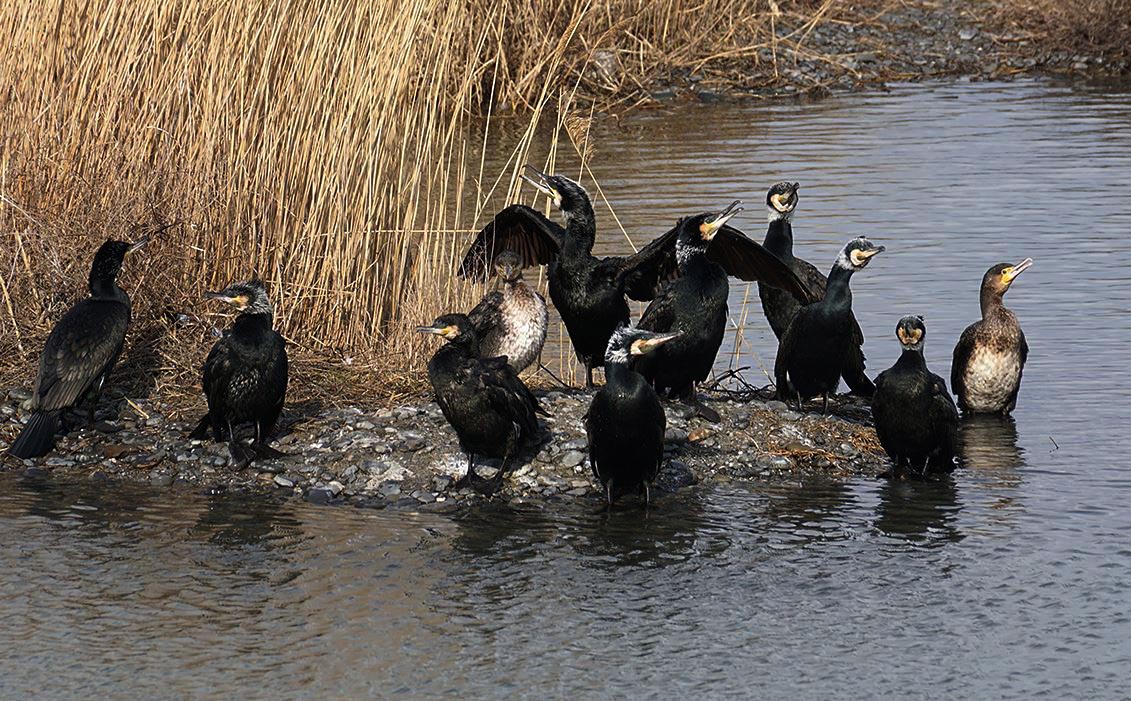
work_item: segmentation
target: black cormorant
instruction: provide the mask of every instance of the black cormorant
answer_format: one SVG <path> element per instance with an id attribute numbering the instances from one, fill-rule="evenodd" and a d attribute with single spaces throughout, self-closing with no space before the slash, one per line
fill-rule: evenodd
<path id="1" fill-rule="evenodd" d="M 883 246 L 875 246 L 864 237 L 851 240 L 841 252 L 833 266 L 828 278 L 828 286 L 822 299 L 799 310 L 781 338 L 775 363 L 775 380 L 779 397 L 784 401 L 796 398 L 800 408 L 802 400 L 819 395 L 823 396 L 823 411 L 827 414 L 829 393 L 835 392 L 843 373 L 849 346 L 856 342 L 854 316 L 852 310 L 852 296 L 849 283 L 853 273 L 864 268 L 875 255 L 885 250 Z"/>
<path id="2" fill-rule="evenodd" d="M 928 370 L 923 352 L 926 330 L 922 317 L 908 316 L 900 320 L 896 329 L 896 336 L 903 350 L 895 365 L 877 375 L 872 403 L 873 418 L 879 441 L 893 462 L 893 476 L 899 477 L 906 466 L 919 472 L 949 473 L 954 470 L 958 431 L 958 411 L 943 379 Z"/>
<path id="3" fill-rule="evenodd" d="M 514 204 L 499 212 L 473 241 L 459 269 L 459 276 L 485 280 L 497 255 L 507 249 L 517 251 L 524 266 L 548 264 L 549 296 L 566 326 L 579 361 L 586 367 L 587 387 L 592 387 L 592 369 L 602 366 L 609 338 L 617 327 L 628 322 L 629 311 L 625 296 L 640 301 L 652 300 L 665 282 L 678 275 L 675 247 L 677 229 L 673 229 L 629 257 L 595 258 L 591 253 L 597 231 L 590 197 L 579 184 L 563 176 L 548 175 L 526 166 L 536 177 L 522 176 L 551 199 L 563 214 L 566 224 L 564 228 L 529 207 Z M 760 279 L 792 289 L 808 299 L 808 293 L 798 280 L 773 256 L 739 232 L 726 227 L 717 235 L 710 257 L 723 265 L 729 274 L 748 281 Z"/>
<path id="4" fill-rule="evenodd" d="M 743 209 L 735 202 L 721 212 L 706 213 L 683 219 L 676 228 L 677 234 L 675 245 L 680 276 L 667 285 L 645 310 L 638 324 L 638 328 L 659 333 L 679 332 L 676 339 L 637 361 L 635 369 L 659 390 L 680 398 L 708 421 L 718 422 L 718 413 L 700 404 L 696 392 L 696 383 L 705 380 L 713 365 L 724 335 L 728 310 L 729 280 L 726 268 L 707 256 L 708 249 L 722 230 L 727 229 L 732 237 L 743 235 L 725 224 Z M 775 265 L 787 276 L 793 275 L 775 257 L 750 240 L 749 246 L 767 259 L 767 268 Z M 803 294 L 804 288 L 797 282 L 794 293 Z"/>
<path id="5" fill-rule="evenodd" d="M 273 329 L 273 310 L 263 283 L 256 278 L 248 281 L 234 284 L 219 292 L 207 292 L 204 297 L 228 303 L 239 312 L 232 325 L 213 346 L 203 365 L 202 383 L 208 404 L 208 412 L 200 421 L 190 437 L 204 440 L 210 429 L 215 442 L 223 441 L 226 434 L 234 463 L 237 468 L 245 467 L 255 457 L 277 458 L 284 455 L 266 445 L 282 409 L 288 381 L 288 362 L 284 338 Z M 253 446 L 249 449 L 239 443 L 235 430 L 243 424 L 253 424 L 255 429 Z"/>
<path id="6" fill-rule="evenodd" d="M 1016 278 L 1033 264 L 1032 259 L 1027 258 L 1015 265 L 998 264 L 986 271 L 981 285 L 980 302 L 982 318 L 965 329 L 954 349 L 951 373 L 951 383 L 960 408 L 965 412 L 1010 414 L 1015 408 L 1024 366 L 1028 353 L 1028 346 L 1017 317 L 1003 303 L 1003 296 Z"/>
<path id="7" fill-rule="evenodd" d="M 131 317 L 131 302 L 128 294 L 115 283 L 126 254 L 143 246 L 150 238 L 146 237 L 132 244 L 113 240 L 104 242 L 95 255 L 88 280 L 90 296 L 71 307 L 55 325 L 46 341 L 31 401 L 33 413 L 26 426 L 9 448 L 9 454 L 19 458 L 29 458 L 44 455 L 53 447 L 63 412 L 87 399 L 91 400 L 90 415 L 91 419 L 102 388 L 120 353 Z"/>
<path id="8" fill-rule="evenodd" d="M 502 287 L 488 293 L 468 314 L 475 327 L 482 357 L 506 356 L 516 373 L 520 373 L 538 359 L 545 341 L 548 322 L 547 307 L 543 297 L 523 281 L 521 257 L 513 251 L 504 251 L 495 260 L 495 268 Z"/>
<path id="9" fill-rule="evenodd" d="M 657 394 L 651 385 L 631 367 L 633 359 L 654 350 L 674 338 L 675 334 L 662 335 L 623 326 L 614 331 L 605 356 L 606 384 L 596 392 L 585 417 L 590 463 L 594 475 L 604 487 L 609 505 L 622 494 L 643 489 L 646 501 L 650 501 L 650 483 L 656 478 L 662 462 L 666 417 Z"/>
<path id="10" fill-rule="evenodd" d="M 498 489 L 518 450 L 535 440 L 538 433 L 537 413 L 544 413 L 533 395 L 504 358 L 482 358 L 474 325 L 465 314 L 450 314 L 438 317 L 431 326 L 417 327 L 418 332 L 439 335 L 448 342 L 434 354 L 428 365 L 428 374 L 442 412 L 457 434 L 461 448 L 468 456 L 467 474 L 454 486 L 470 486 L 489 493 Z M 490 480 L 483 480 L 474 469 L 476 455 L 503 459 L 502 467 Z"/>
<path id="11" fill-rule="evenodd" d="M 766 200 L 769 224 L 763 246 L 786 264 L 818 298 L 823 297 L 827 284 L 827 277 L 809 262 L 794 255 L 793 246 L 792 220 L 798 201 L 799 183 L 779 182 L 769 189 Z M 759 293 L 764 313 L 776 337 L 780 340 L 790 322 L 802 305 L 784 290 L 759 282 Z M 862 349 L 864 341 L 863 332 L 854 316 L 852 317 L 854 342 L 848 345 L 848 354 L 843 367 L 843 378 L 852 392 L 861 396 L 870 397 L 875 386 L 865 373 L 865 360 Z"/>

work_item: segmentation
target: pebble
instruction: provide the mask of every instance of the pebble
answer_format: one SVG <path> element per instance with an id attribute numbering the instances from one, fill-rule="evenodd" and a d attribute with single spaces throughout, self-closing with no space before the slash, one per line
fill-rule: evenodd
<path id="1" fill-rule="evenodd" d="M 280 487 L 287 488 L 293 488 L 295 484 L 294 480 L 290 479 L 290 478 L 283 475 L 276 475 L 273 480 L 276 485 Z"/>
<path id="2" fill-rule="evenodd" d="M 571 450 L 564 455 L 561 460 L 561 465 L 567 468 L 572 468 L 581 464 L 585 458 L 584 454 L 576 450 Z"/>

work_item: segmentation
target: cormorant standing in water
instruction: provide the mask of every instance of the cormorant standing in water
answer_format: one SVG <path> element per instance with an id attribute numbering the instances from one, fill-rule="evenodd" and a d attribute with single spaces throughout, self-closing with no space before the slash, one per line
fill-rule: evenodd
<path id="1" fill-rule="evenodd" d="M 437 318 L 431 326 L 417 327 L 418 332 L 439 335 L 448 342 L 434 354 L 428 365 L 428 374 L 442 412 L 457 434 L 461 449 L 469 456 L 467 473 L 454 487 L 469 486 L 490 494 L 500 486 L 517 452 L 536 439 L 538 431 L 536 413 L 544 413 L 533 395 L 504 358 L 482 358 L 474 325 L 464 314 L 449 314 Z M 478 476 L 474 468 L 476 455 L 500 458 L 504 461 L 498 472 L 488 481 Z"/>
<path id="2" fill-rule="evenodd" d="M 795 273 L 809 289 L 819 297 L 823 297 L 827 286 L 827 278 L 811 263 L 794 255 L 793 248 L 792 218 L 798 202 L 798 183 L 779 182 L 769 189 L 766 200 L 769 224 L 764 242 L 765 248 L 773 253 Z M 764 313 L 775 335 L 779 340 L 802 305 L 793 296 L 778 288 L 759 282 L 759 293 Z M 865 373 L 865 360 L 862 350 L 864 339 L 863 333 L 857 321 L 853 315 L 853 343 L 848 344 L 848 353 L 843 366 L 843 378 L 852 392 L 860 396 L 871 397 L 875 386 Z"/>
<path id="3" fill-rule="evenodd" d="M 1015 265 L 997 264 L 985 273 L 981 286 L 980 301 L 982 319 L 965 328 L 954 350 L 951 373 L 951 383 L 960 408 L 965 412 L 1010 414 L 1015 409 L 1024 366 L 1028 353 L 1028 346 L 1017 317 L 1003 303 L 1003 297 L 1015 279 L 1033 264 L 1032 259 L 1027 258 Z"/>
<path id="4" fill-rule="evenodd" d="M 926 328 L 921 316 L 906 316 L 897 324 L 896 333 L 903 352 L 894 365 L 877 376 L 872 401 L 873 420 L 880 441 L 893 463 L 892 476 L 899 477 L 906 466 L 924 474 L 928 471 L 942 473 L 953 472 L 958 436 L 958 411 L 942 377 L 929 372 L 924 356 Z"/>
<path id="5" fill-rule="evenodd" d="M 564 228 L 529 207 L 514 204 L 499 212 L 473 241 L 459 269 L 459 276 L 485 279 L 497 255 L 508 249 L 518 252 L 524 266 L 548 264 L 549 294 L 567 329 L 579 361 L 586 367 L 586 387 L 593 387 L 592 370 L 603 365 L 609 338 L 617 327 L 628 323 L 629 311 L 625 296 L 643 302 L 654 298 L 663 283 L 678 275 L 675 248 L 677 229 L 673 229 L 630 256 L 598 259 L 591 254 L 596 234 L 595 214 L 588 194 L 577 182 L 561 176 L 548 175 L 526 166 L 536 177 L 522 177 L 551 199 L 563 214 L 566 224 Z M 760 279 L 796 290 L 808 300 L 808 292 L 780 262 L 742 234 L 728 227 L 721 232 L 712 248 L 711 258 L 722 264 L 728 273 L 748 281 Z"/>
<path id="6" fill-rule="evenodd" d="M 274 458 L 284 455 L 269 447 L 266 443 L 282 410 L 288 381 L 288 362 L 284 339 L 273 328 L 273 309 L 262 282 L 256 278 L 248 281 L 234 284 L 219 292 L 207 292 L 204 297 L 222 301 L 234 307 L 239 313 L 232 325 L 214 345 L 203 364 L 202 383 L 209 409 L 189 437 L 199 439 L 206 438 L 210 428 L 214 441 L 221 442 L 227 434 L 231 455 L 236 467 L 242 469 L 256 457 Z M 237 441 L 236 427 L 250 423 L 255 425 L 254 445 L 250 449 Z"/>
<path id="7" fill-rule="evenodd" d="M 605 358 L 607 383 L 596 392 L 585 417 L 590 463 L 594 475 L 604 487 L 609 506 L 621 495 L 643 488 L 646 502 L 650 502 L 650 484 L 656 477 L 662 464 L 666 417 L 658 396 L 652 386 L 631 367 L 633 358 L 644 355 L 675 338 L 676 334 L 661 335 L 623 326 L 614 331 Z"/>
<path id="8" fill-rule="evenodd" d="M 538 360 L 546 338 L 548 319 L 546 303 L 541 295 L 524 282 L 522 275 L 522 262 L 519 254 L 508 250 L 496 257 L 494 266 L 503 287 L 487 294 L 468 314 L 475 327 L 482 357 L 506 356 L 516 375 Z"/>
<path id="9" fill-rule="evenodd" d="M 852 296 L 849 284 L 852 274 L 864 268 L 875 255 L 885 250 L 883 246 L 875 246 L 864 237 L 851 240 L 841 252 L 831 270 L 824 298 L 799 310 L 781 338 L 775 364 L 775 378 L 779 399 L 797 399 L 800 410 L 802 400 L 819 395 L 823 396 L 823 412 L 828 413 L 828 395 L 836 390 L 843 372 L 849 346 L 855 342 Z"/>
<path id="10" fill-rule="evenodd" d="M 45 344 L 32 398 L 33 415 L 9 449 L 10 454 L 19 458 L 30 458 L 45 455 L 53 446 L 63 412 L 89 398 L 91 402 L 89 416 L 91 420 L 103 386 L 121 351 L 131 316 L 131 302 L 128 294 L 116 284 L 116 278 L 127 254 L 145 245 L 150 237 L 145 237 L 134 243 L 110 240 L 101 245 L 94 258 L 88 281 L 90 296 L 71 307 L 55 325 Z"/>
<path id="11" fill-rule="evenodd" d="M 679 397 L 702 417 L 714 423 L 719 420 L 718 413 L 700 404 L 696 392 L 696 383 L 705 380 L 713 365 L 724 335 L 728 310 L 729 278 L 725 268 L 707 257 L 708 247 L 729 220 L 743 210 L 736 201 L 721 212 L 707 213 L 683 219 L 677 227 L 676 252 L 680 274 L 645 310 L 638 324 L 640 329 L 661 333 L 678 332 L 679 336 L 650 355 L 642 357 L 636 363 L 636 370 L 658 390 Z M 762 254 L 784 268 L 770 253 Z"/>

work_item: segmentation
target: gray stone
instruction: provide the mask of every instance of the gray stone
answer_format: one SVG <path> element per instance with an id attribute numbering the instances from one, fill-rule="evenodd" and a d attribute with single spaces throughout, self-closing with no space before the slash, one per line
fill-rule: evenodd
<path id="1" fill-rule="evenodd" d="M 585 458 L 584 454 L 577 450 L 571 450 L 564 455 L 561 459 L 561 465 L 568 468 L 572 468 L 581 464 Z"/>
<path id="2" fill-rule="evenodd" d="M 337 496 L 343 492 L 345 488 L 343 484 L 336 480 L 331 480 L 327 485 L 328 488 L 334 496 Z"/>
<path id="3" fill-rule="evenodd" d="M 293 488 L 295 485 L 295 481 L 287 476 L 281 475 L 276 475 L 273 480 L 276 485 L 283 488 Z"/>

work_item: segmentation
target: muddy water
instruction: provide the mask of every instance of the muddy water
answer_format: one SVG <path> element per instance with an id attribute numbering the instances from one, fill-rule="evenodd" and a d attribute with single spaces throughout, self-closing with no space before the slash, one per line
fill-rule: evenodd
<path id="1" fill-rule="evenodd" d="M 900 698 L 1125 697 L 1131 658 L 1131 475 L 1125 466 L 1131 246 L 1131 94 L 1107 89 L 1018 83 L 908 87 L 805 105 L 679 107 L 601 126 L 594 168 L 627 228 L 640 241 L 657 230 L 656 222 L 739 198 L 758 204 L 767 183 L 784 177 L 803 183 L 795 229 L 799 253 L 825 267 L 847 237 L 865 232 L 889 249 L 853 282 L 871 368 L 885 368 L 898 355 L 891 333 L 903 313 L 927 316 L 929 364 L 946 375 L 953 339 L 977 314 L 977 286 L 984 269 L 1001 260 L 1037 259 L 1006 300 L 1022 319 L 1033 349 L 1015 422 L 984 421 L 963 427 L 968 468 L 944 485 L 888 484 L 870 479 L 700 486 L 666 498 L 651 510 L 593 514 L 585 500 L 479 508 L 453 516 L 373 512 L 270 501 L 0 478 L 0 649 L 5 650 L 0 695 L 7 698 L 171 697 L 679 697 Z M 772 364 L 773 346 L 755 301 L 742 324 L 744 286 L 735 286 L 731 312 L 744 328 L 741 354 L 720 357 L 720 366 Z M 754 205 L 744 228 L 759 236 L 763 217 Z M 605 229 L 609 252 L 625 246 Z"/>

